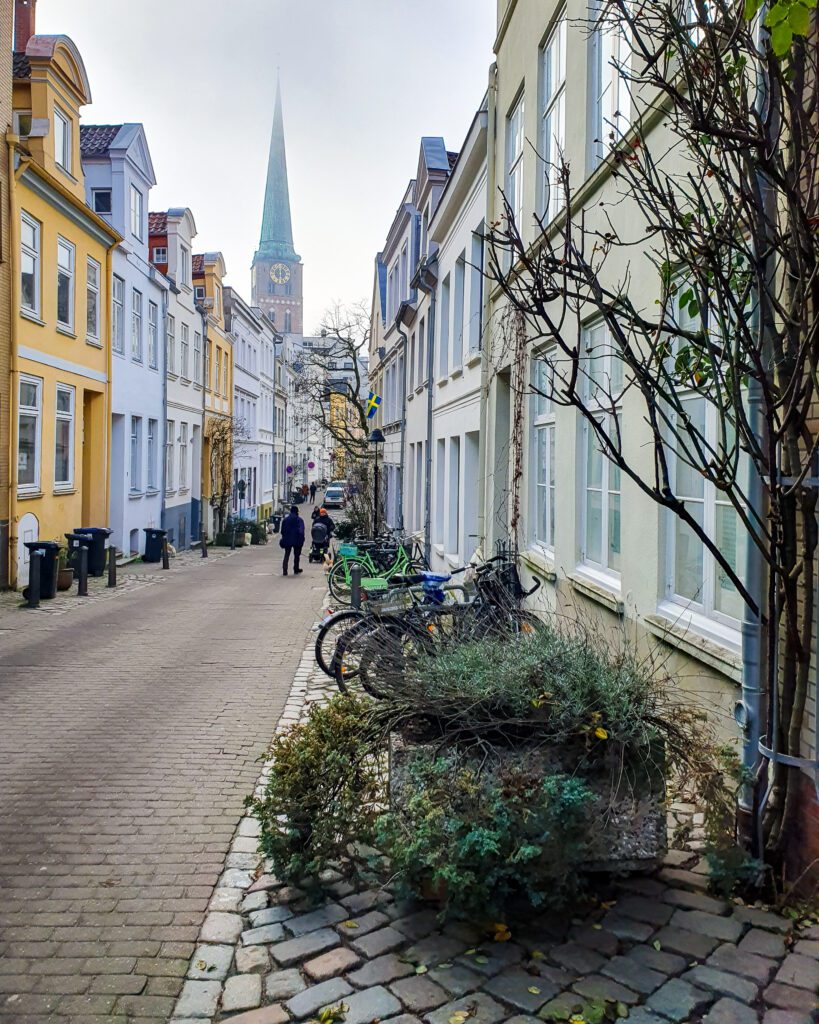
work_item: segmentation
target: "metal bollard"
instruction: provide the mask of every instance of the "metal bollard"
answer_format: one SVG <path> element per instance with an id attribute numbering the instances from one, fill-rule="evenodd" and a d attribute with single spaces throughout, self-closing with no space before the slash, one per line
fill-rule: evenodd
<path id="1" fill-rule="evenodd" d="M 200 531 L 201 557 L 203 558 L 207 558 L 208 554 L 206 538 L 206 531 L 203 527 Z"/>
<path id="2" fill-rule="evenodd" d="M 29 581 L 27 597 L 27 606 L 30 608 L 39 608 L 41 592 L 41 571 L 42 553 L 36 551 L 31 554 L 29 574 Z"/>
<path id="3" fill-rule="evenodd" d="M 116 546 L 112 544 L 108 549 L 108 588 L 115 588 L 117 584 Z"/>
<path id="4" fill-rule="evenodd" d="M 78 583 L 77 596 L 84 597 L 88 595 L 88 549 L 83 545 L 78 552 L 78 558 L 79 562 L 78 571 Z"/>
<path id="5" fill-rule="evenodd" d="M 353 563 L 350 570 L 351 576 L 351 606 L 356 609 L 360 609 L 361 605 L 361 566 L 357 563 Z"/>
<path id="6" fill-rule="evenodd" d="M 235 550 L 235 539 L 236 533 L 235 528 L 234 528 L 231 533 L 231 542 L 230 546 L 231 550 Z"/>
<path id="7" fill-rule="evenodd" d="M 163 539 L 162 552 L 162 570 L 169 570 L 169 556 L 168 543 L 166 538 Z"/>

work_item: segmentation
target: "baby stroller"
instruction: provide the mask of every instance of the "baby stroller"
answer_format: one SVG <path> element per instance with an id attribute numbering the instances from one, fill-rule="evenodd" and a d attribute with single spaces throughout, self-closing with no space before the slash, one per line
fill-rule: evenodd
<path id="1" fill-rule="evenodd" d="M 315 562 L 322 563 L 328 552 L 330 540 L 330 531 L 328 525 L 322 522 L 318 518 L 313 521 L 311 532 L 311 547 L 308 558 L 309 563 Z"/>

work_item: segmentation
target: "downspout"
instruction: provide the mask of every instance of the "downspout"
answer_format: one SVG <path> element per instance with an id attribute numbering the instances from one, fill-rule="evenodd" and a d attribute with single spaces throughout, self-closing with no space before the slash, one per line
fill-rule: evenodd
<path id="1" fill-rule="evenodd" d="M 492 283 L 486 275 L 486 260 L 484 256 L 482 288 L 482 317 L 480 342 L 482 353 L 480 380 L 479 476 L 478 492 L 481 496 L 478 511 L 478 549 L 486 556 L 488 514 L 487 513 L 489 477 L 488 462 L 492 449 L 489 442 L 489 408 L 490 360 L 485 350 L 485 334 L 491 346 L 490 317 Z M 496 126 L 497 63 L 490 67 L 487 105 L 488 109 L 487 126 L 487 196 L 484 222 L 487 226 L 493 222 L 493 204 L 495 192 L 496 174 L 495 154 Z"/>
<path id="2" fill-rule="evenodd" d="M 105 432 L 106 440 L 104 521 L 109 527 L 111 479 L 112 445 L 113 373 L 113 348 L 110 327 L 112 300 L 113 275 L 112 270 L 112 253 L 120 245 L 118 241 L 107 247 L 106 254 L 106 305 L 108 324 L 106 347 L 106 375 L 107 379 L 106 398 L 106 423 Z"/>
<path id="3" fill-rule="evenodd" d="M 207 529 L 204 497 L 206 473 L 205 459 L 206 443 L 206 395 L 209 382 L 211 369 L 208 354 L 208 319 L 207 312 L 202 305 L 195 305 L 195 309 L 199 313 L 202 323 L 202 417 L 200 463 L 200 521 L 199 525 L 200 539 L 203 528 L 207 536 Z"/>
<path id="4" fill-rule="evenodd" d="M 735 719 L 742 731 L 742 766 L 745 779 L 739 792 L 737 818 L 738 834 L 744 846 L 761 857 L 764 844 L 762 833 L 762 806 L 757 799 L 758 775 L 761 762 L 760 749 L 765 688 L 762 677 L 764 663 L 763 650 L 762 611 L 766 601 L 765 563 L 760 549 L 749 538 L 745 562 L 745 585 L 757 608 L 757 613 L 745 602 L 741 627 L 742 647 L 741 698 L 735 705 Z M 748 508 L 750 519 L 763 522 L 765 514 L 765 498 L 762 478 L 751 459 L 748 487 Z M 751 380 L 748 390 L 748 422 L 761 450 L 766 448 L 760 407 L 762 399 L 759 382 Z M 762 120 L 766 116 L 769 97 L 764 71 L 759 70 L 754 106 Z M 775 215 L 775 196 L 765 179 L 757 173 L 758 186 L 762 195 L 766 219 Z M 758 346 L 763 351 L 768 348 L 764 335 L 765 323 L 758 300 L 753 311 L 753 328 L 759 339 Z M 762 47 L 764 18 L 768 5 L 764 2 L 757 15 L 758 48 Z"/>
<path id="5" fill-rule="evenodd" d="M 431 484 L 432 462 L 433 406 L 434 350 L 436 303 L 437 292 L 436 287 L 437 277 L 432 267 L 437 265 L 437 256 L 429 259 L 424 259 L 418 273 L 418 284 L 421 290 L 430 296 L 430 306 L 428 318 L 427 357 L 427 448 L 425 462 L 425 519 L 424 554 L 426 562 L 430 565 L 431 555 Z"/>
<path id="6" fill-rule="evenodd" d="M 20 274 L 13 272 L 20 243 L 19 217 L 16 209 L 17 173 L 15 168 L 16 148 L 20 138 L 12 133 L 7 133 L 6 137 L 9 153 L 10 211 L 10 234 L 12 274 L 12 303 L 10 323 L 9 466 L 9 487 L 8 500 L 9 516 L 8 539 L 8 563 L 9 583 L 13 576 L 15 587 L 17 586 L 17 500 L 18 466 L 15 456 L 18 430 L 19 378 L 18 335 L 18 312 L 20 308 Z M 21 174 L 25 164 L 25 160 L 21 167 Z"/>
<path id="7" fill-rule="evenodd" d="M 402 395 L 399 464 L 399 479 L 398 494 L 399 498 L 398 519 L 398 528 L 403 534 L 404 524 L 404 499 L 405 453 L 407 391 L 407 336 L 402 327 L 403 305 L 395 321 L 395 328 L 401 339 L 401 352 L 403 359 L 401 390 Z"/>
<path id="8" fill-rule="evenodd" d="M 163 341 L 161 356 L 163 368 L 162 378 L 163 382 L 162 393 L 163 413 L 162 436 L 164 440 L 167 431 L 168 411 L 167 372 L 167 336 L 169 300 L 168 286 L 163 289 L 163 298 L 162 313 L 163 331 L 162 335 Z M 165 478 L 164 473 L 161 483 L 161 501 L 160 524 L 163 529 L 167 529 L 166 516 L 166 495 Z M 163 469 L 164 467 L 164 453 L 167 445 L 163 443 Z M 191 543 L 194 538 L 190 537 Z"/>

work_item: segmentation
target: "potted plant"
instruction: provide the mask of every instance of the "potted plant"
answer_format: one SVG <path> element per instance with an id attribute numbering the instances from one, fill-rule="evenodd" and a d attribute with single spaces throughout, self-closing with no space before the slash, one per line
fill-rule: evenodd
<path id="1" fill-rule="evenodd" d="M 57 591 L 66 591 L 70 589 L 73 584 L 74 575 L 73 569 L 69 564 L 69 553 L 67 547 L 63 546 L 59 550 L 58 562 Z"/>

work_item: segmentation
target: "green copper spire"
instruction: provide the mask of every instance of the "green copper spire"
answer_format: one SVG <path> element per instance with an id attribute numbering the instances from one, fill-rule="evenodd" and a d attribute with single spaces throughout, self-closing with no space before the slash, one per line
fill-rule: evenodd
<path id="1" fill-rule="evenodd" d="M 260 244 L 254 260 L 279 259 L 296 262 L 300 259 L 294 250 L 290 207 L 280 83 L 277 79 L 277 89 L 273 124 L 270 147 Z"/>

